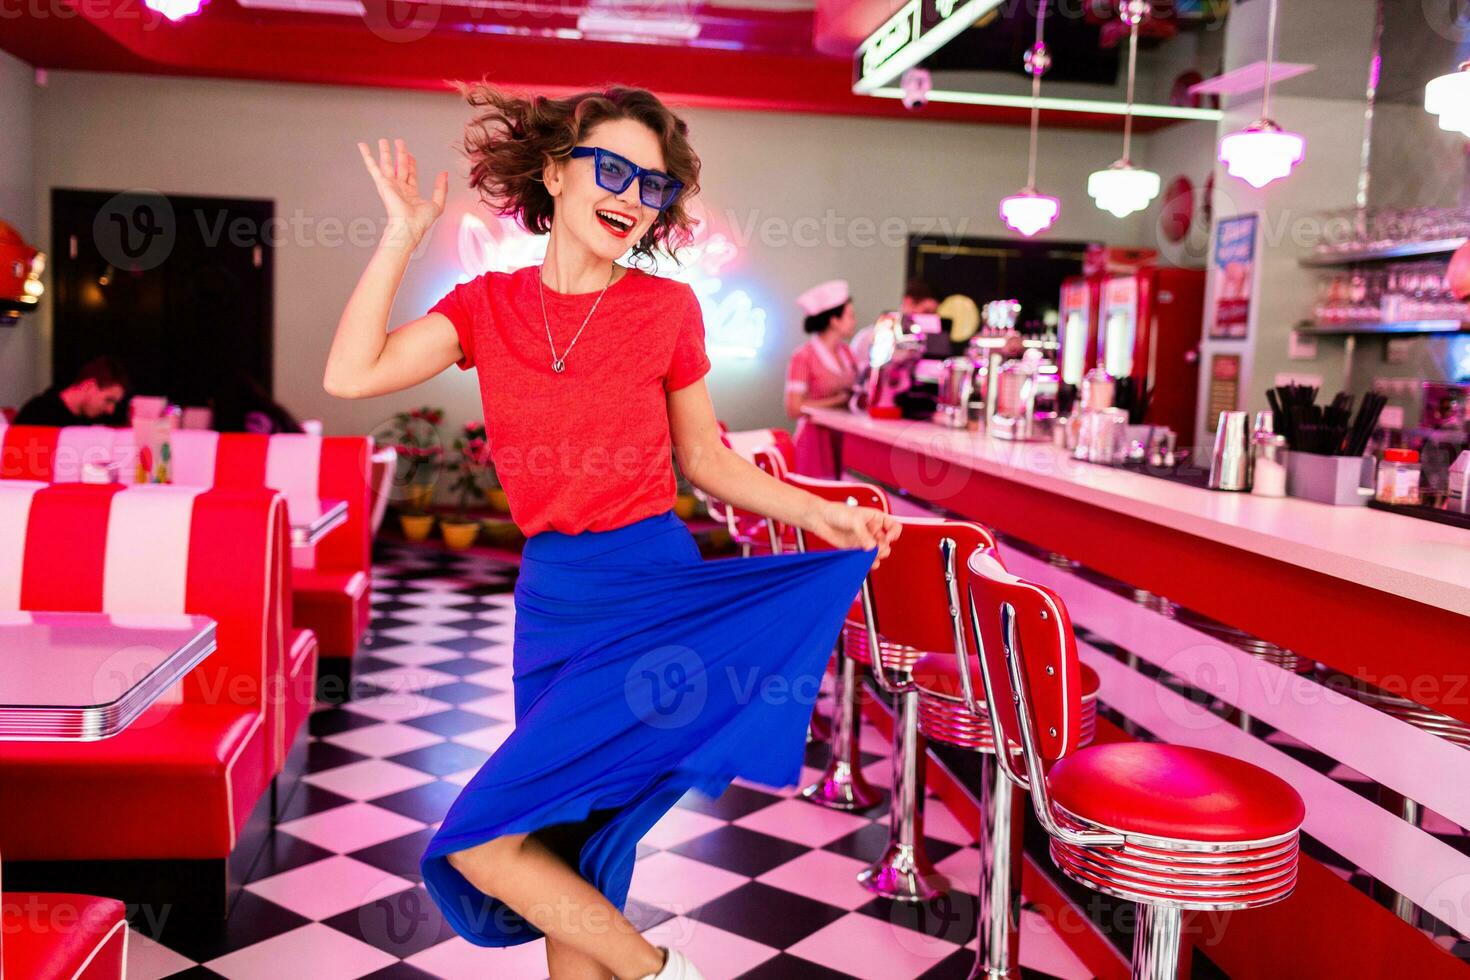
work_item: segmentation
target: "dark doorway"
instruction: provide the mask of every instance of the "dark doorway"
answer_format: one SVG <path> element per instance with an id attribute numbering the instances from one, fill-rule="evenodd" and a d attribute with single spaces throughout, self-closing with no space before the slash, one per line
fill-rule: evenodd
<path id="1" fill-rule="evenodd" d="M 134 393 L 166 396 L 172 404 L 204 406 L 222 390 L 237 390 L 246 378 L 272 393 L 273 293 L 273 201 L 70 189 L 52 189 L 53 269 L 53 383 L 68 384 L 80 366 L 102 353 L 122 357 L 134 381 Z"/>
<path id="2" fill-rule="evenodd" d="M 959 239 L 929 236 L 911 236 L 908 245 L 907 276 L 925 281 L 939 299 L 956 293 L 968 296 L 982 307 L 993 300 L 1016 299 L 1022 304 L 1018 324 L 1024 333 L 1042 332 L 1043 325 L 1055 326 L 1063 280 L 1082 271 L 1087 242 L 1022 241 L 1011 239 L 967 238 Z"/>

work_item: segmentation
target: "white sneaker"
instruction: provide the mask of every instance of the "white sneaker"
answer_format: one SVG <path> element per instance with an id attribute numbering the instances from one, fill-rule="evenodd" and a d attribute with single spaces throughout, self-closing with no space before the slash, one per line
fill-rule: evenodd
<path id="1" fill-rule="evenodd" d="M 659 972 L 647 976 L 642 980 L 705 980 L 704 975 L 679 951 L 664 947 L 657 947 L 664 952 L 666 957 L 664 965 Z"/>

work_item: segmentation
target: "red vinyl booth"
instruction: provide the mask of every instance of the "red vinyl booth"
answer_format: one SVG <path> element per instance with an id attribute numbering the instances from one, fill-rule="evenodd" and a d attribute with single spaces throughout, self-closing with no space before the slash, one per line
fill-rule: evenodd
<path id="1" fill-rule="evenodd" d="M 171 439 L 172 484 L 199 487 L 271 487 L 293 498 L 348 501 L 347 524 L 332 531 L 315 547 L 292 549 L 292 625 L 313 631 L 324 658 L 351 658 L 370 622 L 372 492 L 370 488 L 371 440 L 367 437 L 323 437 L 300 434 L 223 434 L 207 430 L 176 430 Z M 99 426 L 44 427 L 0 425 L 0 478 L 66 482 L 79 481 L 83 463 L 121 463 L 120 475 L 125 483 L 132 481 L 133 431 Z M 335 674 L 347 675 L 346 661 L 336 665 Z"/>
<path id="2" fill-rule="evenodd" d="M 283 497 L 274 491 L 0 481 L 0 611 L 96 611 L 116 613 L 192 613 L 215 619 L 218 649 L 122 733 L 98 742 L 0 742 L 0 783 L 10 804 L 0 807 L 0 854 L 4 854 L 6 883 L 123 894 L 129 901 L 177 900 L 180 890 L 222 915 L 239 862 L 252 861 L 269 825 L 269 787 L 286 758 L 288 726 L 300 726 L 312 702 L 309 638 L 288 637 L 283 589 L 288 573 L 289 534 Z M 287 676 L 289 656 L 300 660 L 295 678 Z M 149 892 L 151 876 L 163 899 Z"/>
<path id="3" fill-rule="evenodd" d="M 9 892 L 0 901 L 0 975 L 18 980 L 120 980 L 124 977 L 128 934 L 124 905 L 120 901 L 84 895 L 21 892 Z"/>

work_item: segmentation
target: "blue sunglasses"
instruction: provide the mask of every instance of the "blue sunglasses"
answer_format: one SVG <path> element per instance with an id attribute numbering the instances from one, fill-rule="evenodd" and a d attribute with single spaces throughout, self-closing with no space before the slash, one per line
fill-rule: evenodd
<path id="1" fill-rule="evenodd" d="M 575 158 L 593 156 L 595 178 L 599 187 L 614 194 L 621 194 L 635 179 L 639 180 L 639 198 L 645 206 L 661 211 L 673 203 L 684 186 L 682 182 L 663 172 L 642 168 L 623 157 L 600 147 L 577 146 L 571 150 L 570 157 Z"/>

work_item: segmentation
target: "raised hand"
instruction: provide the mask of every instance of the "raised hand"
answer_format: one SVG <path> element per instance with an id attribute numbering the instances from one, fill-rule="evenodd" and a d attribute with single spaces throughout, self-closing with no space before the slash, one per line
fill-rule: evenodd
<path id="1" fill-rule="evenodd" d="M 877 549 L 876 567 L 890 552 L 890 543 L 898 538 L 902 526 L 891 516 L 873 508 L 855 507 L 827 500 L 817 511 L 813 526 L 808 529 L 833 545 L 841 548 Z"/>
<path id="2" fill-rule="evenodd" d="M 359 142 L 358 147 L 387 212 L 388 226 L 385 232 L 385 241 L 401 238 L 397 243 L 412 248 L 416 246 L 443 211 L 447 196 L 448 172 L 442 170 L 436 177 L 432 197 L 426 198 L 420 194 L 415 160 L 402 139 L 394 139 L 391 152 L 388 139 L 378 139 L 378 155 L 375 160 L 367 143 Z"/>

